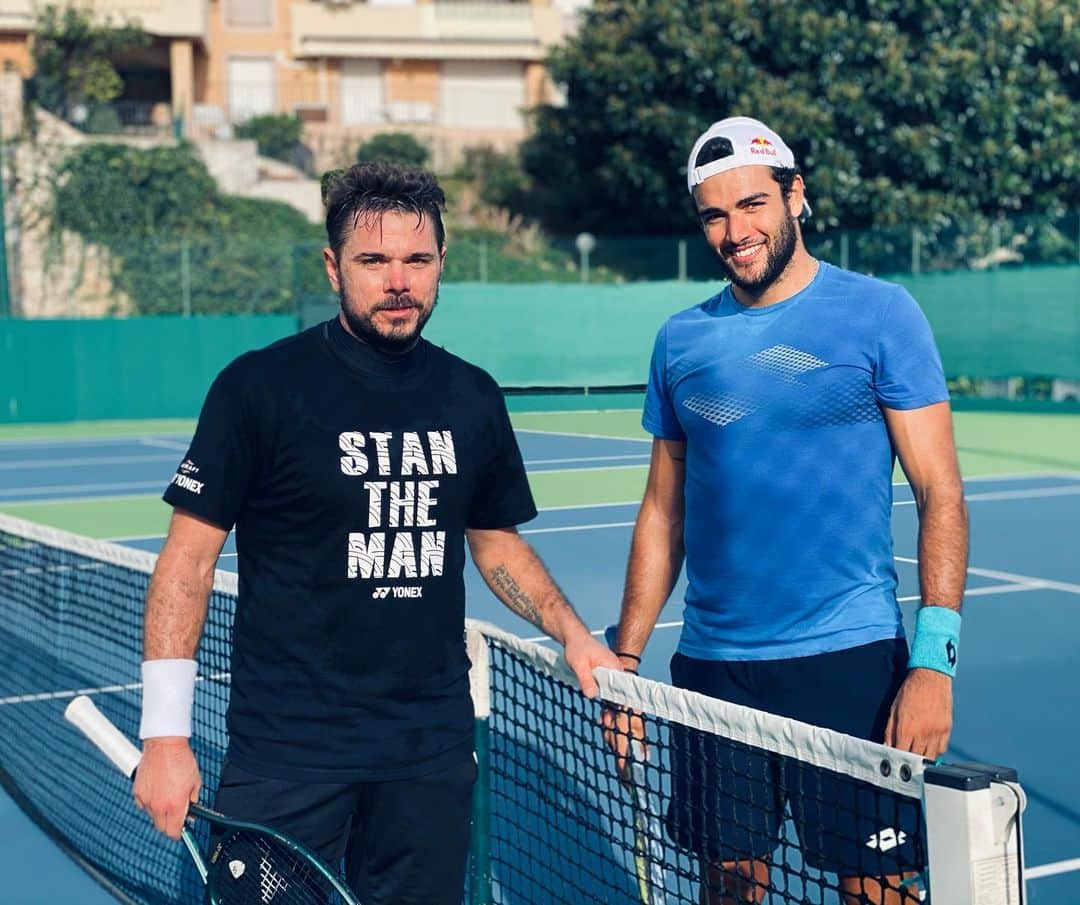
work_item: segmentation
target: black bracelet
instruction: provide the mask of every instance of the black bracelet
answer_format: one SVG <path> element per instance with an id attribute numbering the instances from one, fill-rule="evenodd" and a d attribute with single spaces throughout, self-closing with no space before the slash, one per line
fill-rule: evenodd
<path id="1" fill-rule="evenodd" d="M 624 667 L 623 672 L 632 674 L 633 675 L 637 676 L 639 675 L 638 670 L 634 669 L 629 669 L 625 668 Z"/>
<path id="2" fill-rule="evenodd" d="M 622 657 L 629 658 L 640 664 L 642 659 L 640 656 L 628 652 L 620 651 L 615 651 L 616 657 Z"/>

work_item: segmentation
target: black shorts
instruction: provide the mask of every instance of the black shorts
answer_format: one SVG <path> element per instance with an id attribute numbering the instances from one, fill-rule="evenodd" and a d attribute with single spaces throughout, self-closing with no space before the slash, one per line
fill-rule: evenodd
<path id="1" fill-rule="evenodd" d="M 672 799 L 667 818 L 668 831 L 676 845 L 711 862 L 744 860 L 789 861 L 790 853 L 776 851 L 783 843 L 782 828 L 786 816 L 791 817 L 805 864 L 844 877 L 880 877 L 920 871 L 924 860 L 920 802 L 823 769 L 673 724 L 671 733 Z M 845 650 L 801 658 L 763 661 L 704 661 L 676 653 L 671 662 L 672 684 L 717 698 L 877 742 L 882 741 L 892 702 L 906 674 L 907 646 L 903 639 L 892 639 Z"/>
<path id="2" fill-rule="evenodd" d="M 390 902 L 403 905 L 459 905 L 463 899 L 473 788 L 477 773 L 476 760 L 469 747 L 449 767 L 438 772 L 406 780 L 348 783 L 318 783 L 261 777 L 244 771 L 225 760 L 214 806 L 229 817 L 263 822 L 304 843 L 335 868 L 343 865 L 347 881 L 362 902 Z"/>

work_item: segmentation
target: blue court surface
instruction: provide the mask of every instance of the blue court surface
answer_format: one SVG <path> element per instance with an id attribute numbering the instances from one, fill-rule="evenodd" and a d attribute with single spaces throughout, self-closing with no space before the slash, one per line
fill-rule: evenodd
<path id="1" fill-rule="evenodd" d="M 1080 783 L 1076 778 L 1080 747 L 1074 679 L 1080 630 L 1080 471 L 975 477 L 965 483 L 971 516 L 972 543 L 960 673 L 955 684 L 955 725 L 948 760 L 976 760 L 1016 767 L 1029 800 L 1024 826 L 1029 899 L 1031 905 L 1080 905 Z M 536 521 L 521 527 L 590 628 L 598 632 L 617 618 L 626 559 L 649 447 L 641 438 L 618 438 L 523 431 L 518 435 L 530 473 L 551 472 L 550 479 L 576 481 L 581 490 L 570 498 L 538 496 L 542 510 Z M 24 505 L 147 497 L 147 507 L 161 506 L 159 533 L 164 531 L 167 509 L 152 501 L 171 477 L 186 448 L 185 436 L 0 443 L 0 507 L 32 519 Z M 1 794 L 0 823 L 6 843 L 0 849 L 0 868 L 6 879 L 1 901 L 15 905 L 62 902 L 94 904 L 112 901 Z M 902 605 L 909 620 L 917 604 L 916 510 L 906 485 L 895 486 L 894 539 Z M 679 636 L 683 585 L 681 581 L 649 644 L 641 673 L 664 681 Z M 469 614 L 530 638 L 537 630 L 501 606 L 472 567 L 468 569 Z M 129 546 L 156 552 L 163 542 L 162 534 L 131 530 L 110 521 L 108 535 Z M 621 472 L 627 493 L 597 501 L 590 490 Z M 219 567 L 235 569 L 235 549 L 230 537 Z"/>

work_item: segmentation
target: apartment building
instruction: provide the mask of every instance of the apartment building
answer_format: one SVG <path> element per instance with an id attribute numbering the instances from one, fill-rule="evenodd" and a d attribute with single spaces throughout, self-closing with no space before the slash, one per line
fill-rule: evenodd
<path id="1" fill-rule="evenodd" d="M 362 141 L 379 131 L 410 131 L 430 147 L 436 167 L 450 166 L 466 146 L 485 143 L 505 148 L 519 141 L 526 132 L 525 108 L 553 99 L 556 92 L 542 65 L 548 49 L 567 33 L 580 0 L 82 0 L 98 16 L 137 21 L 153 40 L 150 46 L 116 62 L 126 86 L 118 107 L 125 123 L 157 125 L 176 121 L 189 137 L 228 136 L 231 127 L 257 114 L 293 113 L 304 122 L 304 139 L 320 168 L 349 160 Z M 41 0 L 1 0 L 0 5 L 0 64 L 29 75 L 34 10 Z"/>

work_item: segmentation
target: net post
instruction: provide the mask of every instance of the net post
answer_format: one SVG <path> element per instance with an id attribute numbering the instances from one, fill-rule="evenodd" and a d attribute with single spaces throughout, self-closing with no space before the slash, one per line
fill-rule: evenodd
<path id="1" fill-rule="evenodd" d="M 1003 905 L 1024 905 L 1027 899 L 1024 886 L 1021 815 L 1027 803 L 1015 770 L 978 763 L 928 766 L 924 773 L 924 807 L 927 829 L 930 895 L 933 901 L 961 905 L 996 903 Z"/>
<path id="2" fill-rule="evenodd" d="M 490 859 L 490 823 L 491 815 L 489 718 L 490 714 L 490 679 L 488 642 L 482 631 L 474 626 L 467 624 L 466 635 L 467 652 L 471 663 L 469 678 L 474 710 L 474 749 L 477 765 L 477 778 L 474 785 L 469 860 L 470 884 L 469 905 L 489 905 L 493 902 Z"/>

